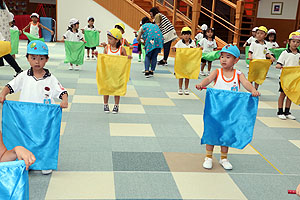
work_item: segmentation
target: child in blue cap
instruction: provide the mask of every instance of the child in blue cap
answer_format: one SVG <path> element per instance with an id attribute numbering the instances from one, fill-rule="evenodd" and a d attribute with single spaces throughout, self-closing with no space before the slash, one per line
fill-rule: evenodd
<path id="1" fill-rule="evenodd" d="M 7 95 L 10 94 L 15 93 L 20 91 L 20 96 L 19 101 L 28 102 L 39 103 L 54 104 L 54 98 L 58 98 L 62 100 L 60 104 L 61 108 L 68 108 L 68 93 L 59 82 L 54 75 L 51 74 L 48 69 L 45 69 L 44 67 L 48 61 L 48 47 L 44 42 L 35 40 L 29 43 L 27 47 L 27 54 L 26 56 L 31 68 L 27 70 L 22 72 L 5 86 L 0 94 L 0 103 L 4 102 Z M 52 170 L 42 170 L 42 174 L 48 174 L 52 172 Z"/>
<path id="2" fill-rule="evenodd" d="M 228 90 L 235 91 L 239 91 L 240 87 L 240 82 L 245 89 L 252 93 L 252 96 L 259 96 L 260 94 L 252 85 L 246 78 L 244 74 L 238 70 L 234 69 L 234 65 L 239 61 L 240 52 L 237 46 L 231 44 L 224 46 L 220 52 L 220 61 L 222 68 L 214 70 L 210 75 L 201 81 L 201 83 L 196 85 L 197 90 L 201 90 L 208 85 L 213 81 L 215 82 L 213 88 L 218 89 Z M 232 166 L 228 160 L 227 157 L 229 147 L 225 146 L 221 146 L 221 154 L 220 163 L 223 167 L 223 168 L 227 170 L 231 170 Z M 212 169 L 212 158 L 214 146 L 206 144 L 206 157 L 203 166 L 206 169 Z"/>

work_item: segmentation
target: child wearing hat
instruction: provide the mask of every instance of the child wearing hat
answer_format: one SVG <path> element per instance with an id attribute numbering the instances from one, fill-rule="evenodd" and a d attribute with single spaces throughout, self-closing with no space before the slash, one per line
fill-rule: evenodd
<path id="1" fill-rule="evenodd" d="M 60 108 L 68 108 L 68 93 L 56 78 L 55 76 L 50 73 L 48 69 L 44 68 L 49 59 L 48 54 L 48 46 L 44 42 L 36 40 L 29 43 L 27 47 L 27 52 L 26 56 L 31 68 L 20 73 L 17 77 L 12 80 L 5 86 L 0 94 L 0 103 L 4 102 L 7 95 L 10 94 L 15 93 L 20 91 L 20 96 L 19 101 L 27 102 L 40 103 L 53 104 L 55 103 L 54 98 L 61 99 Z M 50 168 L 49 170 L 42 170 L 42 174 L 48 174 L 52 172 Z"/>
<path id="2" fill-rule="evenodd" d="M 248 58 L 249 60 L 256 59 L 265 59 L 269 58 L 273 63 L 276 59 L 275 58 L 268 49 L 265 39 L 268 31 L 266 27 L 265 26 L 261 26 L 257 29 L 256 34 L 256 38 L 255 42 L 252 42 L 249 49 Z M 260 84 L 255 83 L 255 89 L 258 89 L 259 85 Z"/>
<path id="3" fill-rule="evenodd" d="M 183 27 L 181 31 L 182 39 L 177 42 L 173 48 L 175 49 L 178 48 L 196 48 L 196 44 L 195 43 L 191 38 L 192 30 L 188 27 Z M 179 81 L 179 86 L 178 93 L 179 95 L 183 95 L 183 92 L 185 95 L 189 95 L 189 91 L 188 89 L 189 83 L 189 79 L 185 78 L 185 88 L 186 89 L 182 90 L 183 80 L 183 78 L 180 78 Z"/>
<path id="4" fill-rule="evenodd" d="M 234 69 L 234 65 L 239 61 L 240 52 L 237 46 L 229 44 L 229 45 L 224 46 L 220 52 L 221 56 L 220 57 L 220 63 L 222 68 L 214 70 L 210 75 L 201 81 L 201 83 L 196 85 L 197 90 L 201 90 L 208 85 L 213 81 L 215 82 L 213 88 L 227 90 L 236 91 L 240 91 L 240 82 L 246 90 L 252 93 L 252 96 L 259 96 L 260 94 L 251 84 L 246 78 L 244 74 L 238 70 Z M 223 168 L 227 170 L 231 170 L 232 166 L 227 157 L 229 147 L 223 146 L 221 148 L 221 157 L 219 162 L 223 167 Z M 206 144 L 206 157 L 202 166 L 206 169 L 212 169 L 212 158 L 214 146 Z"/>
<path id="5" fill-rule="evenodd" d="M 38 23 L 39 15 L 36 13 L 32 13 L 30 17 L 32 21 L 25 27 L 23 28 L 23 32 L 28 28 L 30 28 L 30 32 L 29 33 L 38 38 L 40 38 L 39 33 L 40 28 L 41 28 L 45 29 L 51 33 L 51 35 L 54 35 L 54 32 L 48 28 L 44 26 L 39 22 Z"/>
<path id="6" fill-rule="evenodd" d="M 205 24 L 202 24 L 201 27 L 201 32 L 196 35 L 195 37 L 195 41 L 196 45 L 200 43 L 200 41 L 204 38 L 205 32 L 208 28 L 209 27 Z"/>
<path id="7" fill-rule="evenodd" d="M 293 32 L 289 35 L 288 48 L 284 51 L 282 52 L 277 62 L 276 67 L 277 69 L 281 69 L 284 67 L 295 66 L 299 66 L 300 64 L 300 52 L 298 48 L 300 45 L 300 33 L 298 32 Z M 278 118 L 282 119 L 283 120 L 289 119 L 293 120 L 297 119 L 292 115 L 291 114 L 290 109 L 291 105 L 291 101 L 286 95 L 283 90 L 281 86 L 281 82 L 279 80 L 279 89 L 280 95 L 278 99 L 278 110 L 277 114 Z M 285 107 L 285 111 L 283 111 L 283 105 L 285 97 L 286 97 Z"/>
<path id="8" fill-rule="evenodd" d="M 256 38 L 255 39 L 256 35 L 256 30 L 257 32 L 258 27 L 254 27 L 252 30 L 252 36 L 248 38 L 244 45 L 243 46 L 243 47 L 250 46 L 252 42 L 255 42 Z"/>
<path id="9" fill-rule="evenodd" d="M 279 48 L 279 46 L 277 42 L 276 41 L 276 31 L 274 29 L 270 29 L 267 33 L 266 40 L 267 47 L 268 49 Z"/>

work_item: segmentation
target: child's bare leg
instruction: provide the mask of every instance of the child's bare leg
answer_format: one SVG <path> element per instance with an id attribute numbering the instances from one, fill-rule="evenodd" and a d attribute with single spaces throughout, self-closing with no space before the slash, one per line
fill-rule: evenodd
<path id="1" fill-rule="evenodd" d="M 104 102 L 104 104 L 107 105 L 108 104 L 109 96 L 110 95 L 105 95 L 103 96 Z"/>
<path id="2" fill-rule="evenodd" d="M 285 108 L 290 108 L 291 106 L 291 100 L 287 97 L 286 99 Z"/>
<path id="3" fill-rule="evenodd" d="M 203 72 L 204 68 L 206 64 L 207 63 L 201 63 L 201 72 Z"/>
<path id="4" fill-rule="evenodd" d="M 120 96 L 116 96 L 114 97 L 115 101 L 115 105 L 119 105 L 120 100 Z"/>
<path id="5" fill-rule="evenodd" d="M 92 49 L 92 58 L 94 58 L 94 51 L 96 50 Z"/>
<path id="6" fill-rule="evenodd" d="M 206 157 L 211 158 L 212 158 L 213 153 L 214 145 L 210 145 L 206 144 Z"/>
<path id="7" fill-rule="evenodd" d="M 183 82 L 183 78 L 179 79 L 179 89 L 182 89 Z"/>
<path id="8" fill-rule="evenodd" d="M 225 146 L 221 146 L 221 161 L 223 159 L 227 159 L 228 150 L 229 148 Z"/>
<path id="9" fill-rule="evenodd" d="M 185 78 L 185 89 L 188 89 L 189 85 L 189 79 Z"/>
<path id="10" fill-rule="evenodd" d="M 210 73 L 212 65 L 212 62 L 208 62 L 208 73 Z"/>
<path id="11" fill-rule="evenodd" d="M 90 50 L 91 49 L 87 49 L 87 56 L 89 59 Z"/>

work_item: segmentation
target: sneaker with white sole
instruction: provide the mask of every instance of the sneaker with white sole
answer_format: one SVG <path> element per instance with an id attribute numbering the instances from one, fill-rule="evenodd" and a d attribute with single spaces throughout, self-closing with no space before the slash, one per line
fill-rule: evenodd
<path id="1" fill-rule="evenodd" d="M 208 71 L 206 75 L 209 76 L 210 75 L 210 71 Z"/>
<path id="2" fill-rule="evenodd" d="M 205 160 L 203 164 L 203 168 L 208 169 L 212 169 L 212 158 L 205 157 Z"/>
<path id="3" fill-rule="evenodd" d="M 112 112 L 113 114 L 117 114 L 119 110 L 119 106 L 118 105 L 114 105 L 113 111 Z"/>
<path id="4" fill-rule="evenodd" d="M 207 75 L 203 72 L 200 72 L 201 77 L 202 76 L 203 76 Z"/>
<path id="5" fill-rule="evenodd" d="M 178 95 L 183 95 L 183 90 L 182 89 L 178 89 Z"/>
<path id="6" fill-rule="evenodd" d="M 69 68 L 69 70 L 73 70 L 73 65 L 70 65 Z"/>
<path id="7" fill-rule="evenodd" d="M 104 106 L 104 111 L 105 113 L 109 113 L 110 112 L 109 107 L 109 106 L 110 105 L 106 104 Z"/>
<path id="8" fill-rule="evenodd" d="M 219 162 L 223 168 L 227 170 L 232 170 L 232 168 L 233 168 L 228 159 L 222 159 L 221 161 L 221 158 Z"/>
<path id="9" fill-rule="evenodd" d="M 185 89 L 184 92 L 185 95 L 189 95 L 189 90 L 187 89 Z"/>
<path id="10" fill-rule="evenodd" d="M 75 67 L 75 71 L 79 71 L 80 69 L 80 68 L 77 64 Z"/>
<path id="11" fill-rule="evenodd" d="M 283 114 L 279 114 L 277 115 L 279 119 L 286 120 L 288 118 Z"/>
<path id="12" fill-rule="evenodd" d="M 41 171 L 43 175 L 47 175 L 51 174 L 53 170 L 41 170 Z"/>
<path id="13" fill-rule="evenodd" d="M 91 57 L 87 56 L 86 60 L 90 60 L 90 58 Z"/>
<path id="14" fill-rule="evenodd" d="M 290 114 L 287 115 L 285 115 L 286 118 L 291 120 L 295 120 L 297 118 Z"/>

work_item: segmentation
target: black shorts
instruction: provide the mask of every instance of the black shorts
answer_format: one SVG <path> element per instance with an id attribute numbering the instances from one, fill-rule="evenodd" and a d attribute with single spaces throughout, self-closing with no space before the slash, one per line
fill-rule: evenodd
<path id="1" fill-rule="evenodd" d="M 85 47 L 85 49 L 89 49 L 96 50 L 96 47 Z"/>
<path id="2" fill-rule="evenodd" d="M 141 52 L 142 51 L 141 44 L 138 44 L 138 51 Z"/>
<path id="3" fill-rule="evenodd" d="M 281 82 L 279 82 L 279 92 L 283 92 L 284 94 L 284 92 L 281 86 Z"/>
<path id="4" fill-rule="evenodd" d="M 202 58 L 201 61 L 203 63 L 207 63 L 205 62 L 212 63 L 212 61 L 208 61 Z"/>

